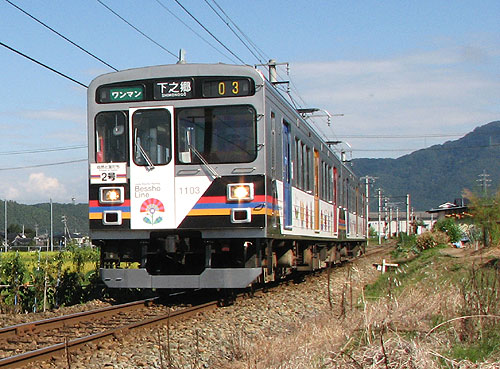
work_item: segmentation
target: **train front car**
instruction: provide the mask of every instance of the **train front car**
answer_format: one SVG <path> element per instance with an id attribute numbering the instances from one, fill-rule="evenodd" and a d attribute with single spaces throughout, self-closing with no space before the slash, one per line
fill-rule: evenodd
<path id="1" fill-rule="evenodd" d="M 180 64 L 127 70 L 100 76 L 91 83 L 88 94 L 89 153 L 90 172 L 89 215 L 92 241 L 101 249 L 101 278 L 110 288 L 211 288 L 224 289 L 243 288 L 255 281 L 266 282 L 296 272 L 300 273 L 318 269 L 352 254 L 365 243 L 364 196 L 357 178 L 308 123 L 256 69 L 247 66 Z"/>
<path id="2" fill-rule="evenodd" d="M 92 241 L 101 249 L 101 279 L 112 288 L 245 288 L 261 274 L 261 268 L 248 263 L 247 251 L 254 247 L 256 239 L 265 238 L 265 223 L 269 206 L 265 195 L 264 158 L 258 149 L 263 146 L 264 128 L 257 123 L 263 108 L 262 86 L 264 78 L 251 67 L 221 65 L 173 65 L 135 69 L 103 75 L 93 80 L 88 93 L 89 155 L 90 169 L 89 214 Z"/>

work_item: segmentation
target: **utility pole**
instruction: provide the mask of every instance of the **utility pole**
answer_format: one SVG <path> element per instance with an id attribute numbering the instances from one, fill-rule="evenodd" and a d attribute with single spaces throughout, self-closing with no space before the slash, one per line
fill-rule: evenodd
<path id="1" fill-rule="evenodd" d="M 480 185 L 482 188 L 484 196 L 488 195 L 487 194 L 487 189 L 490 185 L 491 180 L 488 177 L 491 175 L 487 174 L 486 170 L 483 170 L 483 173 L 477 176 L 481 177 L 477 180 L 476 181 L 480 183 Z"/>
<path id="2" fill-rule="evenodd" d="M 63 236 L 64 240 L 64 246 L 66 249 L 67 243 L 67 236 L 66 238 L 67 232 L 66 234 L 67 226 L 67 219 L 65 215 L 64 214 L 61 218 L 61 220 L 64 225 L 64 232 Z"/>
<path id="3" fill-rule="evenodd" d="M 381 245 L 381 213 L 382 201 L 381 190 L 379 187 L 378 192 L 378 244 Z"/>
<path id="4" fill-rule="evenodd" d="M 389 237 L 390 239 L 392 236 L 393 231 L 392 227 L 393 213 L 393 209 L 392 204 L 389 204 Z"/>
<path id="5" fill-rule="evenodd" d="M 400 206 L 396 207 L 396 237 L 399 237 L 399 207 Z"/>
<path id="6" fill-rule="evenodd" d="M 4 218 L 5 222 L 4 227 L 5 225 L 4 231 L 5 229 L 4 236 L 4 244 L 5 252 L 9 251 L 8 250 L 8 230 L 7 211 L 7 199 L 5 199 L 4 206 Z"/>
<path id="7" fill-rule="evenodd" d="M 411 234 L 410 229 L 410 194 L 407 194 L 406 199 L 406 231 L 407 235 L 409 235 Z"/>
<path id="8" fill-rule="evenodd" d="M 71 234 L 67 225 L 67 216 L 65 215 L 64 214 L 61 218 L 64 225 L 64 247 L 66 248 L 68 238 L 71 242 Z"/>
<path id="9" fill-rule="evenodd" d="M 388 231 L 390 231 L 390 222 L 388 222 L 389 215 L 388 202 L 388 197 L 384 197 L 384 202 L 383 206 L 384 214 L 384 225 L 388 225 L 384 227 L 384 238 L 387 239 L 388 239 Z"/>
<path id="10" fill-rule="evenodd" d="M 53 214 L 53 205 L 51 197 L 50 199 L 50 250 L 53 251 Z"/>
<path id="11" fill-rule="evenodd" d="M 365 180 L 365 194 L 366 200 L 365 204 L 366 224 L 366 231 L 367 245 L 369 242 L 369 203 L 370 199 L 369 192 L 369 187 L 370 181 L 374 182 L 376 178 L 376 177 L 367 176 L 360 178 Z"/>

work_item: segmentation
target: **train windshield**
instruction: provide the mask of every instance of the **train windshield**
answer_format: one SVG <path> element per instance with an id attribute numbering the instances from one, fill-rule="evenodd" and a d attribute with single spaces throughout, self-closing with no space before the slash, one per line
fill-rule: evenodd
<path id="1" fill-rule="evenodd" d="M 171 159 L 171 115 L 169 111 L 164 109 L 144 109 L 135 111 L 132 117 L 133 140 L 134 154 L 133 158 L 135 163 L 139 165 L 151 167 L 155 165 L 161 165 L 169 163 Z"/>
<path id="2" fill-rule="evenodd" d="M 102 112 L 97 115 L 95 120 L 96 138 L 96 162 L 100 163 L 107 162 L 127 162 L 128 153 L 127 146 L 127 116 L 122 112 Z"/>
<path id="3" fill-rule="evenodd" d="M 255 110 L 249 106 L 219 106 L 215 107 L 189 108 L 177 110 L 177 137 L 178 161 L 184 164 L 195 163 L 199 164 L 204 160 L 209 163 L 227 163 L 250 162 L 256 159 L 256 117 Z"/>

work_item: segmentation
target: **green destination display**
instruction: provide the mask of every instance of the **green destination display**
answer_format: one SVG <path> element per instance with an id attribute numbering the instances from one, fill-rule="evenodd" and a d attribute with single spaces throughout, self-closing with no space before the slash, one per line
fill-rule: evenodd
<path id="1" fill-rule="evenodd" d="M 144 86 L 127 86 L 125 87 L 104 87 L 99 90 L 99 102 L 104 103 L 122 102 L 135 101 L 140 101 L 144 100 Z"/>

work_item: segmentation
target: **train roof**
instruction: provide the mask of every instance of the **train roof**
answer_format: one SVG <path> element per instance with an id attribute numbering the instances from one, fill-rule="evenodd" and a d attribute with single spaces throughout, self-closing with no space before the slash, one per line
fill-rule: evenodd
<path id="1" fill-rule="evenodd" d="M 251 66 L 243 65 L 236 65 L 219 63 L 215 64 L 197 64 L 186 63 L 182 64 L 175 64 L 151 66 L 135 68 L 104 74 L 97 77 L 90 83 L 89 90 L 98 85 L 107 84 L 122 81 L 127 81 L 159 78 L 189 76 L 250 76 L 259 84 L 264 83 L 265 79 L 263 75 L 258 70 Z"/>

